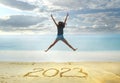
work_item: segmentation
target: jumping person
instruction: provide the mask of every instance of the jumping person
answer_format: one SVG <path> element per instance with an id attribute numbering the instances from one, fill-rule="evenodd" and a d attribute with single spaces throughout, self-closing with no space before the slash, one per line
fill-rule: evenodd
<path id="1" fill-rule="evenodd" d="M 66 22 L 69 15 L 68 12 L 66 16 L 66 17 L 64 21 L 65 22 L 59 21 L 57 25 L 57 23 L 53 17 L 52 13 L 51 16 L 51 17 L 57 27 L 57 37 L 55 41 L 49 46 L 47 50 L 44 51 L 46 52 L 52 47 L 60 40 L 62 41 L 67 45 L 74 51 L 78 50 L 77 49 L 72 47 L 67 41 L 64 37 L 63 34 L 64 31 L 63 30 L 65 27 Z"/>

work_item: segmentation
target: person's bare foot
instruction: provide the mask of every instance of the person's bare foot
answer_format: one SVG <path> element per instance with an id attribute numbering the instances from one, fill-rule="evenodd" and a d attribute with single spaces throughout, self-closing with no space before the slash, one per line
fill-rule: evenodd
<path id="1" fill-rule="evenodd" d="M 72 50 L 74 51 L 78 50 L 76 49 L 78 48 L 74 49 Z"/>
<path id="2" fill-rule="evenodd" d="M 45 50 L 46 53 L 48 50 Z"/>

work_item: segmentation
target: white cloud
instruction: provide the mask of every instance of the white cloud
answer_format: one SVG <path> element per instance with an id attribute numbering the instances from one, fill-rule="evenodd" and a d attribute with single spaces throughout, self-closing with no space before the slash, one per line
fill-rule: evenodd
<path id="1" fill-rule="evenodd" d="M 52 24 L 52 19 L 50 18 L 50 14 L 52 13 L 56 19 L 58 22 L 58 20 L 62 20 L 66 14 L 66 12 L 70 12 L 70 16 L 67 22 L 66 31 L 67 32 L 72 33 L 79 32 L 77 33 L 86 32 L 118 32 L 120 31 L 119 27 L 120 21 L 120 4 L 120 0 L 0 0 L 0 4 L 4 4 L 3 5 L 22 10 L 26 11 L 32 11 L 28 13 L 32 13 L 28 15 L 27 14 L 26 12 L 25 16 L 24 14 L 19 15 L 15 15 L 8 17 L 4 17 L 0 18 L 0 29 L 5 31 L 9 30 L 13 31 L 14 30 L 28 30 L 35 31 L 52 32 L 53 30 L 55 31 L 54 27 L 55 27 L 53 22 Z M 34 15 L 34 16 L 32 15 L 33 13 Z"/>
<path id="2" fill-rule="evenodd" d="M 43 0 L 43 3 L 49 8 L 55 9 L 58 10 L 56 9 L 61 10 L 66 10 L 64 9 L 69 10 L 74 10 L 89 9 L 104 9 L 115 8 L 119 8 L 120 7 L 119 3 L 120 5 L 120 0 Z"/>
<path id="3" fill-rule="evenodd" d="M 2 4 L 6 6 L 10 6 L 9 7 L 18 9 L 23 10 L 29 10 L 27 11 L 33 10 L 37 7 L 34 5 L 29 4 L 29 3 L 16 0 L 0 0 L 0 4 Z"/>
<path id="4" fill-rule="evenodd" d="M 5 19 L 0 19 L 0 29 L 4 31 L 8 31 L 21 30 L 29 30 L 31 26 L 33 26 L 41 23 L 45 21 L 47 18 L 43 17 L 33 16 L 17 15 L 13 15 L 15 16 L 10 16 L 9 19 L 3 20 Z"/>

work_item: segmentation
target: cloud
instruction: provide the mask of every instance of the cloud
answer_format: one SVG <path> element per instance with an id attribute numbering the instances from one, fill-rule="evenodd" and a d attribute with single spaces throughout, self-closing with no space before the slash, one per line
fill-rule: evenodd
<path id="1" fill-rule="evenodd" d="M 12 15 L 14 16 L 9 16 L 8 18 L 8 16 L 4 18 L 1 18 L 0 21 L 0 29 L 4 30 L 8 30 L 6 29 L 10 30 L 14 29 L 13 28 L 17 30 L 18 28 L 18 30 L 21 29 L 28 29 L 29 31 L 29 27 L 32 26 L 39 24 L 45 21 L 47 18 L 44 17 L 32 16 L 18 15 Z"/>
<path id="2" fill-rule="evenodd" d="M 17 9 L 30 11 L 35 9 L 36 7 L 37 9 L 37 6 L 29 4 L 29 3 L 16 0 L 0 0 L 0 4 L 2 4 L 6 6 L 8 6 L 12 8 L 16 8 Z"/>
<path id="3" fill-rule="evenodd" d="M 48 9 L 49 8 L 55 9 L 54 8 L 57 10 L 58 9 L 59 11 L 59 9 L 63 10 L 67 9 L 65 10 L 74 10 L 89 9 L 108 9 L 111 8 L 109 9 L 114 8 L 119 8 L 120 7 L 119 3 L 120 5 L 120 0 L 75 0 L 77 1 L 71 0 L 59 0 L 61 1 L 55 0 L 49 0 L 45 1 L 45 0 L 43 2 L 47 7 L 48 5 Z"/>
<path id="4" fill-rule="evenodd" d="M 109 33 L 114 32 L 120 32 L 119 26 L 120 22 L 120 16 L 118 16 L 119 12 L 111 13 L 113 12 L 108 12 L 102 13 L 101 11 L 101 13 L 83 14 L 76 14 L 78 15 L 74 18 L 71 18 L 70 23 L 73 23 L 74 25 L 73 24 L 71 28 L 75 28 L 76 29 L 75 31 L 80 33 L 83 32 L 94 32 L 92 33 L 100 32 L 107 33 L 111 32 Z M 72 29 L 71 31 L 73 31 Z"/>
<path id="5" fill-rule="evenodd" d="M 9 7 L 18 9 L 23 10 L 21 15 L 12 15 L 8 17 L 4 17 L 0 19 L 0 29 L 3 30 L 7 31 L 8 30 L 30 30 L 34 32 L 39 31 L 39 30 L 45 32 L 51 32 L 51 34 L 54 30 L 56 33 L 54 23 L 52 23 L 52 19 L 48 19 L 50 18 L 50 14 L 52 13 L 57 21 L 62 20 L 63 20 L 66 14 L 66 12 L 69 12 L 70 15 L 67 22 L 67 27 L 66 25 L 65 31 L 69 33 L 75 33 L 90 32 L 94 33 L 99 32 L 107 33 L 112 32 L 120 32 L 120 25 L 119 27 L 120 21 L 120 0 L 74 0 L 51 0 L 30 0 L 32 1 L 26 0 L 0 0 L 0 3 Z M 27 13 L 24 11 L 30 11 L 32 12 L 27 12 Z M 30 10 L 35 10 L 33 11 Z M 26 14 L 24 15 L 25 12 Z M 32 15 L 34 14 L 35 16 Z M 45 17 L 42 17 L 43 16 Z"/>

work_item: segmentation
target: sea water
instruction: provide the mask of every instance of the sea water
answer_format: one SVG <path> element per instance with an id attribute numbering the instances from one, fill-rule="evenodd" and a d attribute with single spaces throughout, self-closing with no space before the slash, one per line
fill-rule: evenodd
<path id="1" fill-rule="evenodd" d="M 120 34 L 91 34 L 84 35 L 78 34 L 67 34 L 64 36 L 65 38 L 68 42 L 69 43 L 75 48 L 78 48 L 77 52 L 78 51 L 120 51 Z M 49 45 L 51 45 L 54 41 L 56 39 L 56 35 L 1 35 L 0 38 L 0 50 L 43 50 L 43 51 L 49 47 Z M 57 43 L 56 44 L 53 48 L 49 49 L 51 50 L 64 51 L 71 51 L 71 50 L 66 44 L 61 41 Z"/>

